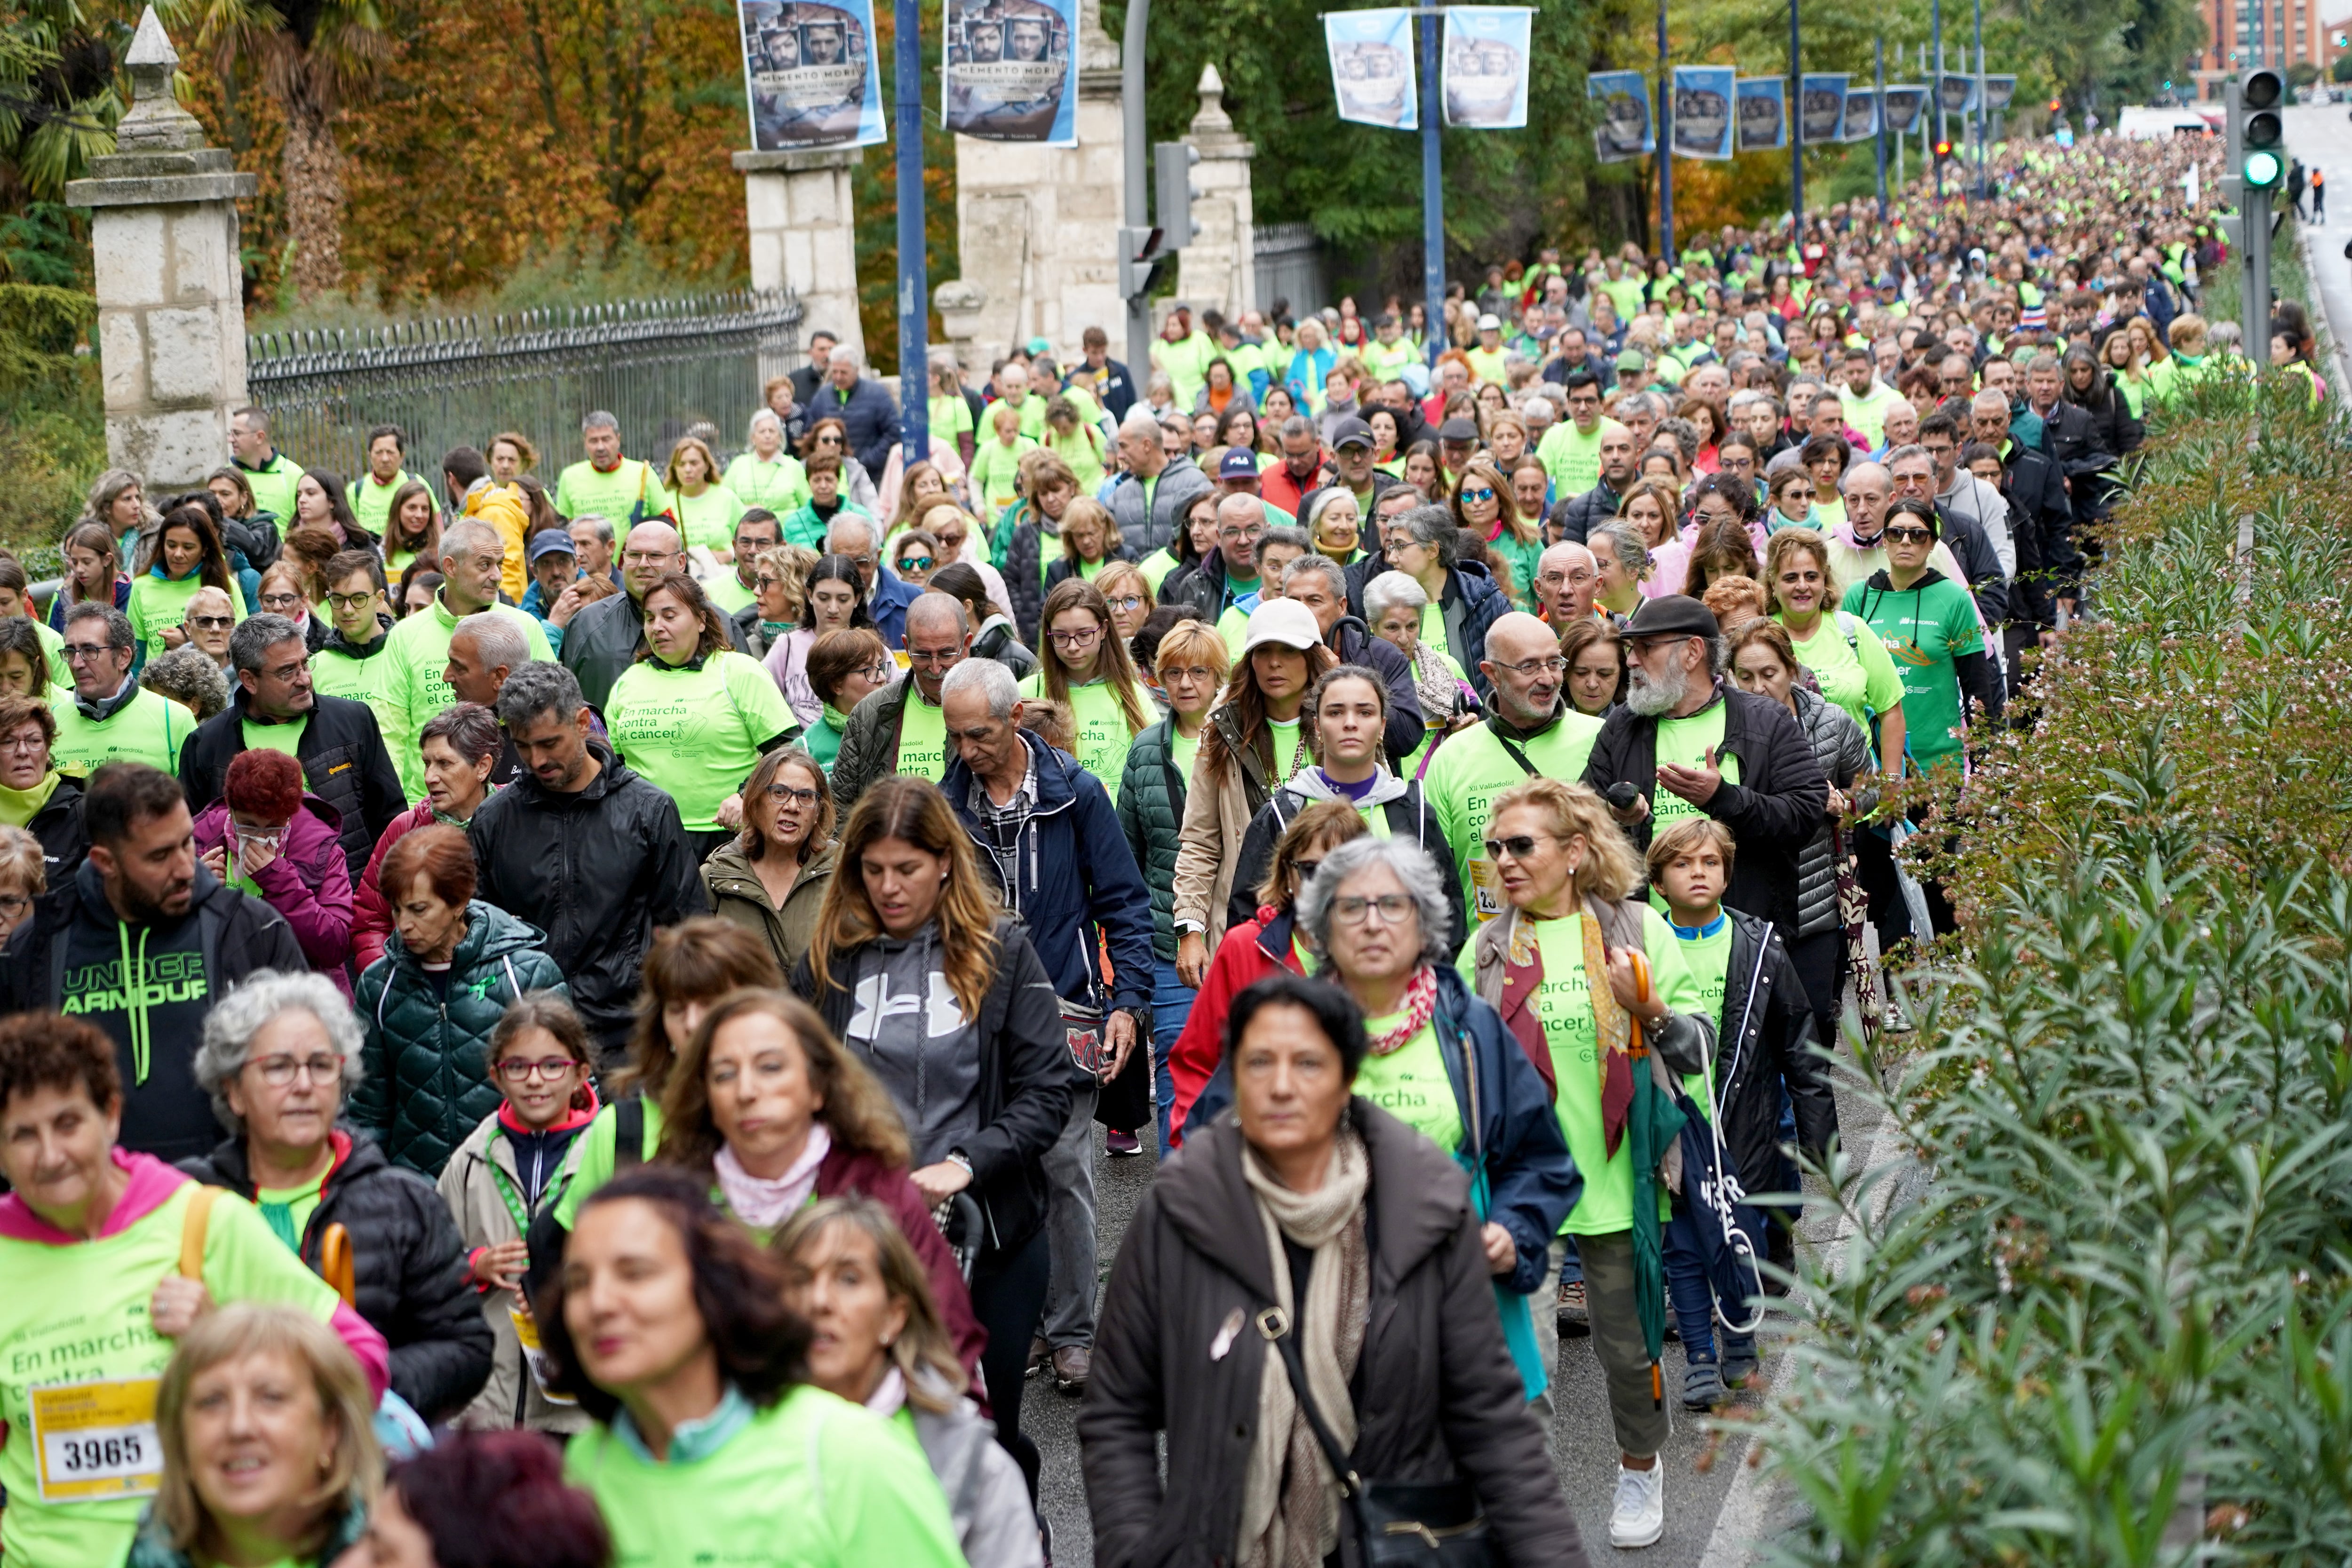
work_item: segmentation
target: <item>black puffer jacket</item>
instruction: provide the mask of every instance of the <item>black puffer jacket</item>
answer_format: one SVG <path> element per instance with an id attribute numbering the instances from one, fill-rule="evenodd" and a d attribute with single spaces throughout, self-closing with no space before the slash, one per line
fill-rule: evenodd
<path id="1" fill-rule="evenodd" d="M 316 1272 L 327 1227 L 341 1223 L 351 1237 L 357 1310 L 389 1343 L 392 1388 L 427 1420 L 437 1424 L 457 1414 L 481 1392 L 492 1369 L 494 1342 L 469 1279 L 462 1239 L 445 1203 L 430 1182 L 393 1165 L 368 1135 L 337 1131 L 340 1152 L 301 1237 L 300 1257 Z M 205 1156 L 183 1162 L 181 1168 L 199 1181 L 254 1198 L 243 1138 L 225 1141 Z"/>
<path id="2" fill-rule="evenodd" d="M 1276 1298 L 1264 1224 L 1241 1169 L 1243 1137 L 1229 1116 L 1195 1131 L 1143 1198 L 1113 1267 L 1095 1346 L 1092 1380 L 1077 1424 L 1097 1563 L 1107 1568 L 1207 1568 L 1234 1561 L 1265 1358 L 1280 1352 L 1247 1324 Z M 1588 1560 L 1504 1340 L 1464 1172 L 1427 1140 L 1360 1097 L 1349 1107 L 1370 1156 L 1367 1236 L 1370 1252 L 1369 1317 L 1350 1389 L 1359 1431 L 1351 1468 L 1386 1481 L 1472 1481 L 1503 1563 L 1583 1568 Z M 1341 1562 L 1360 1562 L 1343 1508 Z"/>
<path id="3" fill-rule="evenodd" d="M 89 839 L 82 815 L 83 790 L 75 779 L 61 775 L 49 798 L 25 826 L 42 846 L 47 887 L 53 889 L 62 887 L 88 856 Z"/>
<path id="4" fill-rule="evenodd" d="M 1733 925 L 1713 1068 L 1725 1143 L 1749 1195 L 1786 1190 L 1780 1150 L 1780 1099 L 1783 1082 L 1793 1109 L 1798 1147 L 1811 1158 L 1822 1158 L 1839 1128 L 1827 1059 L 1815 1051 L 1814 1015 L 1801 981 L 1772 925 L 1735 910 L 1726 911 Z"/>
<path id="5" fill-rule="evenodd" d="M 654 930 L 710 910 L 672 797 L 617 762 L 603 741 L 589 742 L 603 769 L 587 788 L 572 795 L 547 790 L 529 772 L 488 798 L 467 827 L 479 868 L 478 899 L 541 925 L 548 933 L 544 948 L 567 980 L 573 1006 L 597 1038 L 607 1068 L 622 1060 L 633 1023 L 639 967 Z"/>
<path id="6" fill-rule="evenodd" d="M 352 887 L 359 886 L 378 838 L 410 806 L 373 711 L 365 702 L 320 694 L 293 753 L 303 769 L 307 790 L 335 809 L 340 818 L 340 835 Z M 243 726 L 250 715 L 249 694 L 237 686 L 229 708 L 196 728 L 183 744 L 179 776 L 191 811 L 197 813 L 223 798 L 228 765 L 247 749 Z"/>
<path id="7" fill-rule="evenodd" d="M 1591 489 L 1560 500 L 1552 508 L 1549 521 L 1559 528 L 1562 542 L 1587 543 L 1591 529 L 1613 519 L 1622 501 L 1621 492 L 1603 477 Z"/>
<path id="8" fill-rule="evenodd" d="M 1854 780 L 1870 767 L 1870 750 L 1867 735 L 1849 713 L 1810 690 L 1797 687 L 1792 692 L 1798 720 L 1831 786 L 1850 793 Z M 1827 931 L 1838 924 L 1838 900 L 1832 825 L 1826 815 L 1800 854 L 1799 914 L 1795 934 L 1801 938 Z"/>

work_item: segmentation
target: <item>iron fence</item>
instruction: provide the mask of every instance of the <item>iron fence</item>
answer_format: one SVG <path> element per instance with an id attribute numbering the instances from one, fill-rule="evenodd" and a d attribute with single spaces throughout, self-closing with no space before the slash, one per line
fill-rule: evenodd
<path id="1" fill-rule="evenodd" d="M 803 306 L 789 291 L 741 292 L 407 321 L 367 328 L 263 333 L 248 338 L 247 382 L 253 401 L 270 414 L 274 443 L 307 467 L 330 467 L 350 479 L 363 471 L 366 434 L 374 425 L 397 425 L 407 437 L 410 472 L 429 473 L 442 453 L 460 444 L 484 448 L 494 435 L 509 429 L 529 437 L 542 456 L 538 470 L 551 486 L 556 471 L 580 455 L 580 420 L 589 410 L 604 409 L 618 417 L 626 452 L 662 463 L 677 439 L 702 421 L 717 426 L 721 450 L 740 449 L 765 377 L 797 365 Z"/>
<path id="2" fill-rule="evenodd" d="M 1285 300 L 1292 316 L 1300 316 L 1328 304 L 1321 243 L 1306 222 L 1256 226 L 1254 232 L 1255 298 L 1261 309 L 1270 310 L 1276 300 Z"/>

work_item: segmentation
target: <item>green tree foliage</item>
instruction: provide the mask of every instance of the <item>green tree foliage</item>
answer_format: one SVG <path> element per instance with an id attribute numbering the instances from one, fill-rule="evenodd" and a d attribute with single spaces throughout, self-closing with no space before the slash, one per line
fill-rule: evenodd
<path id="1" fill-rule="evenodd" d="M 79 511 L 84 487 L 105 463 L 102 408 L 96 359 L 78 353 L 95 317 L 95 302 L 87 293 L 34 284 L 0 282 L 0 542 L 18 550 L 48 548 Z"/>

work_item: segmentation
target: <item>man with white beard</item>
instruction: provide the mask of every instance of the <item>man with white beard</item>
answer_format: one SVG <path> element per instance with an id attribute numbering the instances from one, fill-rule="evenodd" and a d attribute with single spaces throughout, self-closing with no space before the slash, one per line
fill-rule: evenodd
<path id="1" fill-rule="evenodd" d="M 1822 820 L 1829 785 L 1811 745 L 1790 712 L 1777 700 L 1740 691 L 1724 678 L 1724 641 L 1713 615 L 1695 597 L 1670 595 L 1644 601 L 1623 632 L 1628 678 L 1625 702 L 1609 715 L 1590 758 L 1582 781 L 1605 797 L 1621 785 L 1631 785 L 1612 803 L 1637 853 L 1645 852 L 1656 829 L 1682 818 L 1704 815 L 1723 823 L 1737 846 L 1724 904 L 1773 923 L 1789 942 L 1796 934 L 1799 853 Z"/>

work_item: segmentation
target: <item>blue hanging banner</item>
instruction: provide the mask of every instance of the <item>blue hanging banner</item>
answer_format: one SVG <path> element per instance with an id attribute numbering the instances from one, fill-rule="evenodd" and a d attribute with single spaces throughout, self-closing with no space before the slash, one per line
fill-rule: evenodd
<path id="1" fill-rule="evenodd" d="M 1869 140 L 1877 134 L 1879 111 L 1877 95 L 1873 89 L 1849 87 L 1846 97 L 1842 141 L 1850 142 Z"/>
<path id="2" fill-rule="evenodd" d="M 1937 97 L 1944 113 L 1948 115 L 1965 114 L 1976 107 L 1977 89 L 1976 78 L 1971 75 L 1946 73 L 1937 79 Z"/>
<path id="3" fill-rule="evenodd" d="M 1594 132 L 1599 161 L 1605 163 L 1627 162 L 1655 151 L 1655 137 L 1651 113 L 1648 78 L 1639 70 L 1612 70 L 1588 74 L 1588 95 L 1600 105 L 1601 122 Z"/>
<path id="4" fill-rule="evenodd" d="M 1676 66 L 1673 72 L 1672 151 L 1678 157 L 1706 160 L 1726 160 L 1733 156 L 1736 124 L 1735 100 L 1737 79 L 1735 67 Z"/>
<path id="5" fill-rule="evenodd" d="M 1074 42 L 1077 24 L 1076 0 L 942 0 L 942 126 L 950 131 L 987 141 L 1073 146 L 1077 141 L 1075 124 L 1076 89 Z"/>
<path id="6" fill-rule="evenodd" d="M 1784 149 L 1787 145 L 1786 79 L 1777 77 L 1765 79 L 1740 79 L 1737 83 L 1738 148 L 1741 153 Z"/>
<path id="7" fill-rule="evenodd" d="M 1528 84 L 1532 11 L 1527 7 L 1448 6 L 1444 13 L 1443 89 L 1444 119 L 1448 127 L 1515 130 L 1527 124 Z"/>
<path id="8" fill-rule="evenodd" d="M 868 145 L 887 141 L 871 0 L 737 0 L 753 147 L 763 152 Z"/>
<path id="9" fill-rule="evenodd" d="M 1801 145 L 1815 146 L 1839 142 L 1843 137 L 1848 79 L 1847 73 L 1806 73 L 1801 77 L 1797 122 Z"/>
<path id="10" fill-rule="evenodd" d="M 1340 120 L 1410 131 L 1418 130 L 1419 91 L 1409 9 L 1391 8 L 1331 13 L 1324 15 L 1328 52 L 1339 116 Z"/>
<path id="11" fill-rule="evenodd" d="M 1916 131 L 1927 103 L 1927 88 L 1917 85 L 1890 85 L 1883 91 L 1881 108 L 1885 129 L 1889 134 L 1905 135 Z"/>

